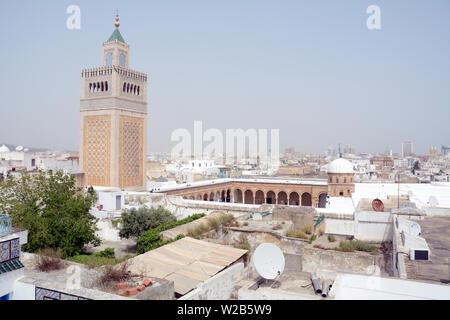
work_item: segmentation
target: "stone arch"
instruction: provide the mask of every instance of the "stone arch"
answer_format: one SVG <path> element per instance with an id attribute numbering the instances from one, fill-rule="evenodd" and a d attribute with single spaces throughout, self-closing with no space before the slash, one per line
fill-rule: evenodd
<path id="1" fill-rule="evenodd" d="M 312 198 L 310 193 L 306 192 L 302 194 L 301 201 L 301 205 L 304 206 L 312 206 Z"/>
<path id="2" fill-rule="evenodd" d="M 318 206 L 318 208 L 326 208 L 327 198 L 327 194 L 325 193 L 323 193 L 319 195 Z"/>
<path id="3" fill-rule="evenodd" d="M 190 198 L 190 200 L 194 200 L 194 196 L 190 196 L 189 200 Z"/>
<path id="4" fill-rule="evenodd" d="M 105 91 L 108 91 L 108 81 L 105 81 Z"/>
<path id="5" fill-rule="evenodd" d="M 127 85 L 124 81 L 123 88 L 123 92 L 126 92 L 126 85 Z"/>
<path id="6" fill-rule="evenodd" d="M 230 189 L 229 189 L 227 189 L 225 198 L 225 202 L 231 202 L 231 196 L 232 198 L 231 191 Z"/>
<path id="7" fill-rule="evenodd" d="M 241 190 L 239 189 L 235 189 L 234 192 L 234 202 L 237 203 L 243 203 L 243 194 Z"/>
<path id="8" fill-rule="evenodd" d="M 278 198 L 277 204 L 286 205 L 288 204 L 288 201 L 286 192 L 282 191 L 281 190 L 278 194 L 277 198 Z"/>
<path id="9" fill-rule="evenodd" d="M 256 190 L 255 197 L 255 204 L 263 204 L 265 203 L 265 199 L 264 192 L 260 190 L 258 190 L 257 192 Z"/>
<path id="10" fill-rule="evenodd" d="M 220 191 L 216 191 L 215 201 L 220 202 Z"/>
<path id="11" fill-rule="evenodd" d="M 209 198 L 210 201 L 214 201 L 215 200 L 214 197 L 214 192 L 211 192 Z"/>
<path id="12" fill-rule="evenodd" d="M 275 192 L 272 191 L 268 191 L 266 197 L 266 203 L 271 204 L 276 204 L 276 196 Z"/>
<path id="13" fill-rule="evenodd" d="M 296 192 L 291 192 L 289 196 L 289 205 L 294 205 L 298 206 L 300 204 L 299 199 L 299 194 Z"/>
<path id="14" fill-rule="evenodd" d="M 203 201 L 208 201 L 208 195 L 206 192 L 203 196 Z"/>
<path id="15" fill-rule="evenodd" d="M 244 199 L 245 197 L 244 203 L 247 204 L 253 204 L 254 202 L 253 192 L 250 190 L 246 190 L 244 194 Z"/>
<path id="16" fill-rule="evenodd" d="M 202 195 L 200 194 L 198 194 L 196 198 L 198 200 L 202 200 Z"/>

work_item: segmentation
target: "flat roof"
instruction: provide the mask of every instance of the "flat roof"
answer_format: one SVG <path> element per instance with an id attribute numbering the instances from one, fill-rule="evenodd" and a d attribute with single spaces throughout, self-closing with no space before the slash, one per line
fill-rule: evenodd
<path id="1" fill-rule="evenodd" d="M 237 249 L 232 247 L 199 240 L 190 237 L 186 237 L 179 240 L 140 255 L 129 260 L 131 264 L 129 268 L 130 271 L 145 275 L 174 281 L 174 288 L 176 293 L 183 295 L 194 289 L 199 284 L 213 276 L 235 262 L 248 252 L 247 250 Z"/>
<path id="2" fill-rule="evenodd" d="M 423 206 L 429 206 L 430 195 L 436 197 L 438 203 L 436 207 L 441 208 L 450 208 L 450 183 L 441 183 L 437 182 L 428 184 L 422 183 L 423 184 L 400 183 L 400 185 L 396 183 L 355 183 L 355 191 L 352 195 L 354 202 L 357 203 L 363 198 L 368 198 L 375 199 L 373 198 L 386 199 L 388 195 L 392 195 L 396 196 L 398 193 L 398 188 L 400 187 L 400 196 L 404 195 L 408 195 L 411 201 L 416 203 L 419 208 Z"/>
<path id="3" fill-rule="evenodd" d="M 212 185 L 228 183 L 232 182 L 249 183 L 258 183 L 281 184 L 309 185 L 327 186 L 327 179 L 310 179 L 306 180 L 298 179 L 275 179 L 267 178 L 247 179 L 243 179 L 225 178 L 222 179 L 207 180 L 181 184 L 175 186 L 171 186 L 163 187 L 159 188 L 158 192 L 166 192 L 175 190 L 179 190 L 197 187 L 208 186 Z"/>
<path id="4" fill-rule="evenodd" d="M 434 216 L 432 217 L 426 217 L 422 220 L 417 221 L 421 227 L 421 233 L 420 237 L 424 238 L 430 250 L 430 261 L 411 260 L 406 257 L 405 260 L 406 271 L 408 279 L 414 279 L 428 281 L 444 282 L 449 280 L 449 260 L 448 262 L 450 243 L 450 216 Z"/>
<path id="5" fill-rule="evenodd" d="M 350 274 L 339 274 L 336 278 L 331 290 L 336 300 L 445 300 L 450 299 L 450 286 L 446 285 L 441 285 L 396 278 L 388 278 L 373 276 Z"/>

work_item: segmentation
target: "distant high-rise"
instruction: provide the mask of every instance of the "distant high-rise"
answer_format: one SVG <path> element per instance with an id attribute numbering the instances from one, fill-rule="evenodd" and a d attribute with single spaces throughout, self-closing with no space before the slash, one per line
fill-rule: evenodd
<path id="1" fill-rule="evenodd" d="M 438 154 L 438 148 L 434 146 L 431 146 L 430 149 L 430 156 L 432 157 L 436 157 Z"/>
<path id="2" fill-rule="evenodd" d="M 127 187 L 143 187 L 145 183 L 144 163 L 145 159 L 147 107 L 147 75 L 129 69 L 129 48 L 119 31 L 119 19 L 117 14 L 115 28 L 110 38 L 103 45 L 103 62 L 102 67 L 82 71 L 82 77 L 80 107 L 80 166 L 84 172 L 86 185 L 126 188 Z"/>
<path id="3" fill-rule="evenodd" d="M 406 141 L 402 142 L 402 157 L 404 157 L 411 156 L 413 153 L 413 143 L 410 141 Z"/>
<path id="4" fill-rule="evenodd" d="M 450 155 L 450 146 L 442 146 L 441 151 L 442 149 L 442 155 Z"/>

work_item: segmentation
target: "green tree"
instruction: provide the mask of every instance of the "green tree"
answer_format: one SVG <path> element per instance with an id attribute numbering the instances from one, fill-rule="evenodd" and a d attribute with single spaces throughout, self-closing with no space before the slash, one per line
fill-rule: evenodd
<path id="1" fill-rule="evenodd" d="M 122 213 L 121 229 L 119 233 L 120 237 L 127 238 L 139 238 L 143 232 L 157 227 L 161 225 L 176 221 L 176 217 L 169 211 L 161 207 L 157 208 L 158 209 L 142 207 L 137 210 L 126 211 Z"/>
<path id="2" fill-rule="evenodd" d="M 44 248 L 60 248 L 65 257 L 79 254 L 84 246 L 89 243 L 97 245 L 101 242 L 95 235 L 97 219 L 89 213 L 89 209 L 94 205 L 97 200 L 95 194 L 84 194 L 82 188 L 76 187 L 74 175 L 65 175 L 62 171 L 52 172 L 25 173 L 16 178 L 10 178 L 0 182 L 0 211 L 10 215 L 15 226 L 28 230 L 28 243 L 24 246 L 24 250 L 34 252 Z"/>

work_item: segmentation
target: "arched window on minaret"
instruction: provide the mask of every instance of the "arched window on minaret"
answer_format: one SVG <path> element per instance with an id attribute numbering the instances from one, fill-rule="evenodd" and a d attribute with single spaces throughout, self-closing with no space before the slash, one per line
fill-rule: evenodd
<path id="1" fill-rule="evenodd" d="M 106 81 L 105 84 L 105 91 L 108 91 L 108 81 Z"/>
<path id="2" fill-rule="evenodd" d="M 123 86 L 123 92 L 127 91 L 126 90 L 126 83 L 124 83 Z"/>
<path id="3" fill-rule="evenodd" d="M 101 82 L 101 91 L 104 92 L 104 82 Z"/>

